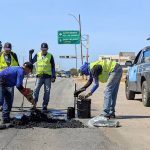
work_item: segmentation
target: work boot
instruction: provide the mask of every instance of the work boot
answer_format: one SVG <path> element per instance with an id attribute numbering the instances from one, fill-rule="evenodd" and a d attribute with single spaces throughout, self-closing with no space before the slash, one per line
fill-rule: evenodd
<path id="1" fill-rule="evenodd" d="M 5 124 L 10 123 L 10 118 L 6 118 L 2 120 L 2 124 Z"/>
<path id="2" fill-rule="evenodd" d="M 43 106 L 42 110 L 43 114 L 45 112 L 47 112 L 47 106 Z"/>
<path id="3" fill-rule="evenodd" d="M 115 114 L 111 114 L 109 117 L 111 118 L 109 119 L 115 119 L 116 118 Z"/>

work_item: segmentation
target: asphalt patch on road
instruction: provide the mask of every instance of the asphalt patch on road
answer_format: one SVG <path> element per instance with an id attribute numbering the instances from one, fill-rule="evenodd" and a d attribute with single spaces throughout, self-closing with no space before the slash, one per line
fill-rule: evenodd
<path id="1" fill-rule="evenodd" d="M 47 113 L 43 113 L 39 110 L 34 110 L 30 112 L 29 112 L 26 114 L 21 113 L 21 114 L 16 115 L 12 121 L 11 122 L 11 126 L 9 127 L 19 129 L 33 128 L 37 127 L 42 128 L 48 128 L 52 129 L 65 128 L 88 128 L 83 123 L 78 120 L 73 119 L 69 120 L 64 119 L 60 119 L 54 118 L 56 119 L 51 118 Z"/>

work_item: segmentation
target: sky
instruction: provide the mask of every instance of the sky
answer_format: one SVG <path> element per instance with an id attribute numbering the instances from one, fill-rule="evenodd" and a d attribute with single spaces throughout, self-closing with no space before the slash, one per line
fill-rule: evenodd
<path id="1" fill-rule="evenodd" d="M 64 55 L 75 55 L 75 46 L 66 44 L 58 44 L 57 32 L 61 30 L 79 30 L 79 25 L 75 18 L 68 14 L 74 15 L 78 19 L 80 13 L 81 19 L 82 35 L 89 35 L 90 46 L 89 49 L 89 58 L 90 62 L 97 60 L 99 57 L 99 55 L 109 54 L 110 55 L 117 55 L 121 51 L 125 52 L 129 51 L 137 53 L 141 49 L 146 46 L 150 45 L 150 41 L 145 40 L 150 36 L 150 13 L 149 8 L 150 4 L 150 0 L 81 0 L 73 0 L 75 1 L 67 0 L 0 0 L 0 39 L 3 43 L 7 42 L 11 42 L 13 46 L 13 51 L 17 53 L 20 63 L 21 64 L 28 59 L 28 53 L 30 49 L 36 49 L 34 54 L 40 51 L 40 46 L 42 42 L 47 42 L 49 46 L 49 52 L 52 53 L 55 59 L 55 63 L 59 65 L 62 69 L 67 70 L 71 68 L 75 67 L 75 59 L 60 59 L 59 56 Z M 81 66 L 80 45 L 77 45 L 78 61 L 78 68 Z M 86 55 L 86 50 L 87 49 L 83 48 L 83 55 Z"/>

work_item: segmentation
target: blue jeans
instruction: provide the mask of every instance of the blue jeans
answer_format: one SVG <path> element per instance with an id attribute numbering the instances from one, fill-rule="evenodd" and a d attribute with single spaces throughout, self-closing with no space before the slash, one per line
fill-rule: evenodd
<path id="1" fill-rule="evenodd" d="M 42 106 L 44 107 L 48 107 L 47 106 L 49 102 L 50 95 L 51 83 L 51 78 L 38 78 L 37 77 L 36 82 L 35 88 L 33 93 L 33 97 L 36 103 L 38 102 L 39 92 L 42 85 L 44 84 L 44 91 L 43 102 Z"/>
<path id="2" fill-rule="evenodd" d="M 0 106 L 2 106 L 4 101 L 3 90 L 3 86 L 4 85 L 0 84 Z"/>
<path id="3" fill-rule="evenodd" d="M 104 99 L 103 110 L 102 115 L 107 116 L 113 115 L 115 114 L 115 110 L 117 95 L 119 87 L 120 82 L 122 75 L 122 68 L 120 65 L 115 71 L 111 72 L 109 77 L 108 79 L 108 83 L 105 89 L 104 94 Z"/>
<path id="4" fill-rule="evenodd" d="M 3 119 L 6 119 L 10 117 L 10 112 L 12 107 L 14 96 L 14 87 L 4 87 L 4 85 L 2 89 L 1 87 L 3 86 L 0 86 L 0 100 L 2 104 L 3 107 L 2 116 Z"/>

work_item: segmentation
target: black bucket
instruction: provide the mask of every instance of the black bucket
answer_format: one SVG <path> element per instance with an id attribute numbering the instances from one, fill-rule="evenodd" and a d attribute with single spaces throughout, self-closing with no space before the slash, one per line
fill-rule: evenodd
<path id="1" fill-rule="evenodd" d="M 78 118 L 91 118 L 91 99 L 86 99 L 82 100 L 78 99 L 77 102 L 77 112 Z"/>
<path id="2" fill-rule="evenodd" d="M 73 107 L 68 107 L 67 112 L 67 119 L 70 119 L 75 118 L 75 108 Z"/>

